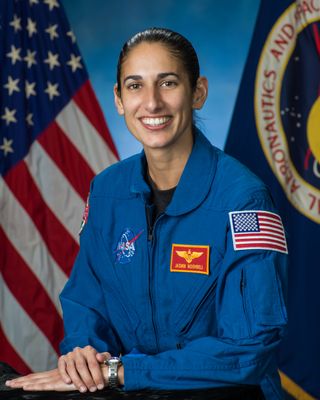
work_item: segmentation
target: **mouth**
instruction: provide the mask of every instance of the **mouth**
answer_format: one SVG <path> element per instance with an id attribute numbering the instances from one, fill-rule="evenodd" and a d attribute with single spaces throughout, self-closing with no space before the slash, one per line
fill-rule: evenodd
<path id="1" fill-rule="evenodd" d="M 161 129 L 167 126 L 171 122 L 172 118 L 173 117 L 166 116 L 162 116 L 164 117 L 142 117 L 140 120 L 144 126 L 148 128 L 149 129 Z"/>

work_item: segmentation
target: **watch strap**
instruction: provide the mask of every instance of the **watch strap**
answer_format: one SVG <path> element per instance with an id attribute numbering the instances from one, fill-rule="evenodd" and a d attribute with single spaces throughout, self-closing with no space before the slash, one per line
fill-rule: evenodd
<path id="1" fill-rule="evenodd" d="M 121 359 L 118 357 L 111 357 L 110 359 L 106 360 L 105 364 L 108 366 L 108 379 L 109 387 L 112 388 L 116 388 L 119 386 L 118 373 L 118 369 L 120 365 L 122 365 Z"/>

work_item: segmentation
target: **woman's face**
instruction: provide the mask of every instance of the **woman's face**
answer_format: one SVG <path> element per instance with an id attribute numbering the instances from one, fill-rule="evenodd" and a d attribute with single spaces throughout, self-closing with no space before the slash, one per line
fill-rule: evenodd
<path id="1" fill-rule="evenodd" d="M 203 91 L 203 83 L 199 77 L 199 87 L 193 92 L 191 88 L 188 76 L 181 62 L 169 52 L 167 48 L 159 43 L 151 43 L 143 42 L 131 50 L 122 65 L 121 80 L 121 95 L 119 98 L 116 85 L 115 87 L 115 101 L 119 114 L 124 115 L 128 129 L 142 144 L 145 150 L 170 148 L 172 146 L 182 145 L 188 141 L 192 140 L 192 110 L 201 107 L 205 100 L 206 92 L 203 100 L 199 99 Z"/>

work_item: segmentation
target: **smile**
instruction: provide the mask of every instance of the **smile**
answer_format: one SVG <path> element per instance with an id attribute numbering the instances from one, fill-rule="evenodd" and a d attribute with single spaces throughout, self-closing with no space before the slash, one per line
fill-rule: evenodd
<path id="1" fill-rule="evenodd" d="M 141 119 L 141 120 L 143 124 L 152 127 L 157 127 L 165 124 L 172 118 L 170 117 L 157 117 L 155 118 L 145 117 Z"/>

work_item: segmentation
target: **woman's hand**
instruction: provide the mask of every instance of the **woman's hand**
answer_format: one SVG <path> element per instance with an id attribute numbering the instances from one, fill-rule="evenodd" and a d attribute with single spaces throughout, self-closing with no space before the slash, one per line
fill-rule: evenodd
<path id="1" fill-rule="evenodd" d="M 22 377 L 16 378 L 12 380 L 6 382 L 6 385 L 13 389 L 21 388 L 27 391 L 69 391 L 76 390 L 75 384 L 68 384 L 63 381 L 60 374 L 58 368 L 53 370 L 30 374 Z"/>
<path id="2" fill-rule="evenodd" d="M 62 379 L 65 384 L 73 384 L 78 391 L 85 392 L 88 390 L 92 392 L 103 389 L 107 382 L 107 378 L 104 378 L 103 373 L 106 368 L 102 368 L 102 363 L 111 357 L 110 353 L 107 352 L 103 353 L 99 353 L 91 346 L 87 346 L 83 348 L 77 347 L 72 351 L 60 357 L 58 363 L 58 369 Z M 105 375 L 108 375 L 106 370 Z"/>
<path id="3" fill-rule="evenodd" d="M 102 362 L 111 357 L 110 353 L 99 353 L 89 345 L 84 348 L 76 348 L 71 352 L 66 355 L 60 357 L 58 363 L 58 368 L 53 370 L 31 374 L 11 380 L 6 382 L 6 385 L 14 389 L 22 388 L 27 391 L 67 391 L 78 390 L 83 393 L 89 390 L 93 392 L 98 389 L 102 389 L 108 385 L 108 367 Z M 119 384 L 124 385 L 124 367 L 120 366 L 118 372 Z"/>

